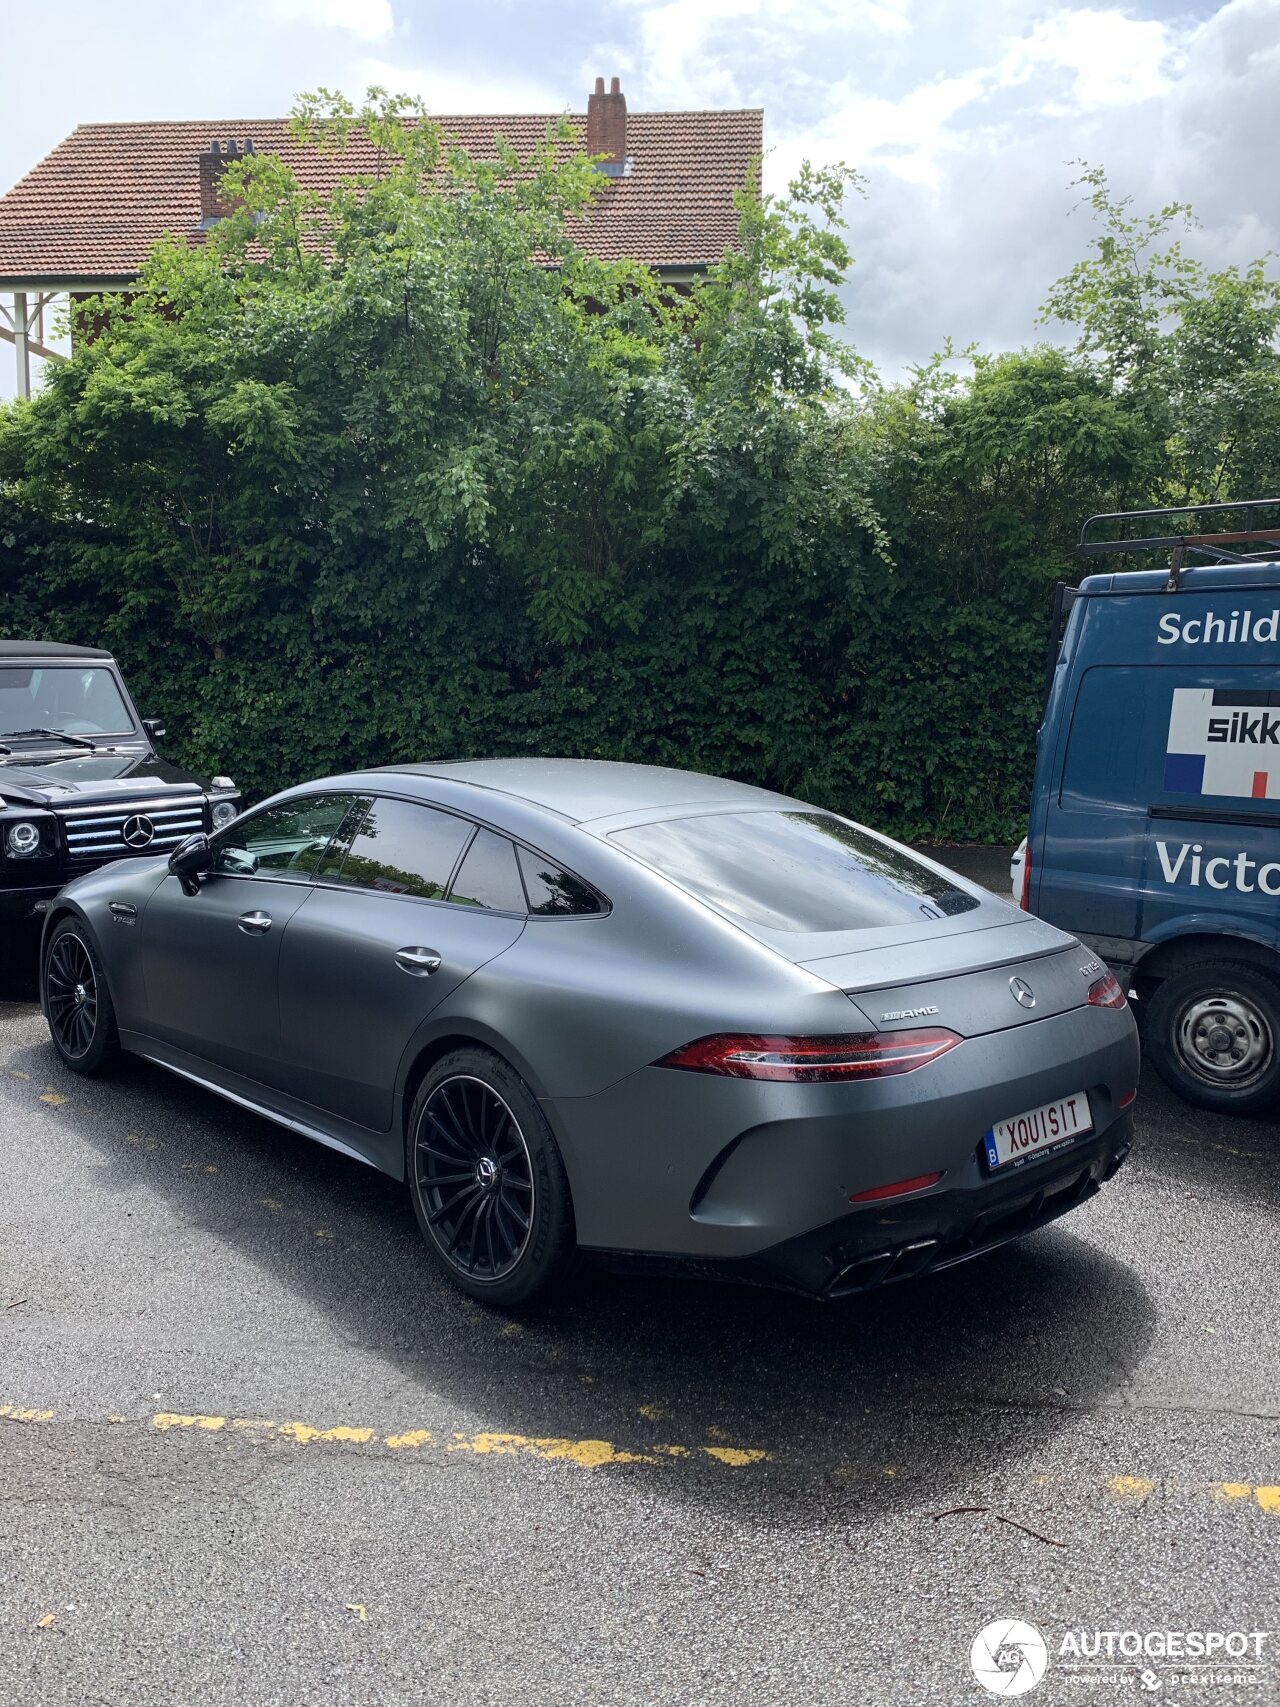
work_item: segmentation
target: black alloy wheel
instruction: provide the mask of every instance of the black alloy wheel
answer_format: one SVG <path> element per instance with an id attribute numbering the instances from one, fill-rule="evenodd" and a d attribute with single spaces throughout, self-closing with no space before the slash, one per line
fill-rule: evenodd
<path id="1" fill-rule="evenodd" d="M 76 1072 L 96 1074 L 112 1063 L 119 1050 L 113 1005 L 96 953 L 74 920 L 66 920 L 55 929 L 46 954 L 44 969 L 44 1006 L 53 1042 L 64 1063 Z"/>
<path id="2" fill-rule="evenodd" d="M 428 1212 L 428 1222 L 445 1258 L 462 1273 L 476 1281 L 497 1281 L 513 1272 L 528 1242 L 535 1203 L 532 1163 L 519 1126 L 505 1100 L 481 1080 L 460 1074 L 437 1085 L 428 1099 L 417 1131 L 416 1154 L 419 1184 Z"/>
<path id="3" fill-rule="evenodd" d="M 407 1157 L 410 1191 L 421 1230 L 448 1277 L 472 1296 L 496 1304 L 519 1304 L 543 1289 L 565 1264 L 573 1242 L 567 1180 L 550 1130 L 528 1087 L 498 1058 L 485 1051 L 458 1051 L 438 1063 L 421 1086 L 410 1121 Z"/>

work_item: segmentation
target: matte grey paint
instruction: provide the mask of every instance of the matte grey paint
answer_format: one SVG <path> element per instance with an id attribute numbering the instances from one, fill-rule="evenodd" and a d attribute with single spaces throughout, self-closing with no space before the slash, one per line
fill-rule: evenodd
<path id="1" fill-rule="evenodd" d="M 1138 1047 L 1130 1013 L 1086 1006 L 1090 956 L 1073 940 L 949 873 L 981 906 L 924 926 L 804 935 L 755 931 L 692 899 L 607 840 L 618 823 L 752 805 L 800 807 L 806 803 L 690 773 L 578 761 L 513 760 L 390 769 L 329 778 L 272 798 L 335 791 L 404 797 L 452 810 L 524 842 L 588 880 L 611 904 L 604 916 L 528 918 L 281 877 L 212 875 L 188 898 L 160 861 L 136 860 L 94 871 L 67 887 L 49 918 L 78 913 L 99 947 L 126 1047 L 192 1077 L 398 1177 L 404 1172 L 404 1099 L 422 1051 L 449 1038 L 473 1039 L 501 1052 L 539 1097 L 565 1156 L 580 1243 L 710 1258 L 751 1254 L 849 1213 L 849 1193 L 943 1168 L 944 1188 L 982 1184 L 978 1142 L 993 1121 L 1087 1088 L 1100 1133 L 1118 1117 L 1117 1100 L 1137 1083 Z M 876 1030 L 882 1012 L 928 1006 L 939 1014 L 882 1026 L 952 1025 L 967 1041 L 929 1066 L 898 1078 L 841 1085 L 774 1085 L 664 1069 L 651 1064 L 681 1044 L 715 1031 L 812 1034 Z M 438 952 L 442 966 L 428 977 L 408 977 L 395 958 L 407 946 Z M 1020 1009 L 1007 985 L 1015 969 L 1038 992 L 1035 1011 Z M 257 907 L 273 917 L 266 935 L 246 936 L 236 922 Z M 111 903 L 135 906 L 137 927 L 119 928 Z"/>

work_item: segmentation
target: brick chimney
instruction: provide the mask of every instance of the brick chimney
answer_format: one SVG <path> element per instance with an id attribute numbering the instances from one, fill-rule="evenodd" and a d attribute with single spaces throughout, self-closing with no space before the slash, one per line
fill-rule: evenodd
<path id="1" fill-rule="evenodd" d="M 223 147 L 216 138 L 212 141 L 209 149 L 199 155 L 199 173 L 201 212 L 200 229 L 205 231 L 236 210 L 237 203 L 222 196 L 221 181 L 227 165 L 254 154 L 254 145 L 251 138 L 246 138 L 242 146 L 234 140 L 228 140 Z"/>
<path id="2" fill-rule="evenodd" d="M 586 136 L 586 152 L 590 155 L 602 155 L 606 157 L 600 168 L 610 175 L 621 175 L 626 166 L 626 100 L 620 89 L 620 78 L 612 77 L 610 89 L 606 94 L 603 77 L 598 77 L 588 101 Z"/>

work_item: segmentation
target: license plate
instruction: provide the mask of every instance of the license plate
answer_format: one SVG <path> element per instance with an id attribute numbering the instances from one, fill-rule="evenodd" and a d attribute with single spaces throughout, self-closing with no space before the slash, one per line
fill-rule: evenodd
<path id="1" fill-rule="evenodd" d="M 1080 1092 L 998 1122 L 986 1132 L 984 1139 L 988 1167 L 993 1170 L 1054 1148 L 1064 1142 L 1093 1130 L 1087 1094 Z"/>

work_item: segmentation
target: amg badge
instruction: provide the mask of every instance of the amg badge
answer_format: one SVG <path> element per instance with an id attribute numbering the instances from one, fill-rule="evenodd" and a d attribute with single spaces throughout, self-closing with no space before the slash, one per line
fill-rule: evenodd
<path id="1" fill-rule="evenodd" d="M 930 1005 L 903 1010 L 898 1010 L 884 1013 L 881 1017 L 881 1023 L 936 1015 L 939 1011 L 938 1007 Z"/>

